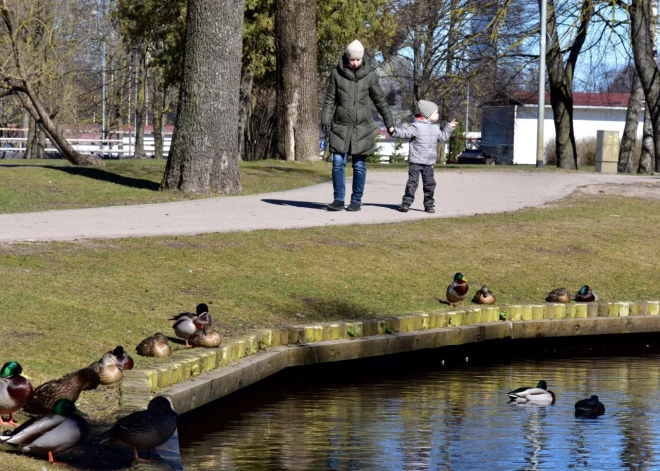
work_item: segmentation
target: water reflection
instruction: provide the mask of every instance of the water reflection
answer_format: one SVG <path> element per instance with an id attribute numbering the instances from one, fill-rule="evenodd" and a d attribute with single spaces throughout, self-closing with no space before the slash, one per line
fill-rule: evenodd
<path id="1" fill-rule="evenodd" d="M 517 360 L 502 365 L 466 366 L 458 369 L 387 375 L 382 380 L 343 384 L 305 384 L 300 382 L 258 393 L 181 425 L 183 459 L 186 470 L 357 470 L 556 470 L 560 469 L 589 470 L 660 469 L 659 450 L 660 374 L 657 366 L 660 355 L 609 358 L 587 358 L 534 361 Z M 558 397 L 554 405 L 518 404 L 507 402 L 506 392 L 520 386 L 534 383 L 543 378 Z M 607 409 L 604 416 L 589 420 L 574 418 L 574 402 L 597 393 Z"/>

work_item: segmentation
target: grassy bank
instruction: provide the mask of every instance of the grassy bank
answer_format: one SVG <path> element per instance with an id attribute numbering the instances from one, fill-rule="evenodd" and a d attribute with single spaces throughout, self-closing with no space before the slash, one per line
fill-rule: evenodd
<path id="1" fill-rule="evenodd" d="M 207 301 L 224 336 L 256 327 L 372 317 L 435 309 L 454 273 L 462 270 L 470 281 L 471 293 L 483 283 L 494 291 L 500 304 L 542 302 L 549 290 L 564 286 L 575 292 L 583 283 L 592 286 L 604 300 L 639 300 L 660 298 L 657 281 L 660 262 L 660 242 L 655 235 L 660 229 L 660 202 L 623 197 L 575 195 L 549 207 L 502 214 L 450 219 L 431 219 L 401 224 L 323 227 L 301 230 L 202 235 L 198 236 L 34 244 L 0 245 L 0 273 L 5 281 L 0 297 L 1 358 L 19 360 L 35 385 L 91 363 L 105 351 L 121 343 L 131 351 L 141 339 L 158 331 L 171 335 L 169 316 Z M 99 424 L 110 424 L 116 409 L 117 388 L 104 388 L 81 395 L 80 406 Z M 0 454 L 0 466 L 12 465 L 24 462 L 11 455 Z"/>
<path id="2" fill-rule="evenodd" d="M 158 190 L 165 168 L 165 160 L 121 160 L 107 161 L 104 168 L 76 167 L 63 160 L 17 161 L 0 161 L 0 213 L 11 213 L 108 206 L 167 202 L 204 197 L 209 195 L 187 195 L 174 191 L 163 192 Z M 324 162 L 302 163 L 275 161 L 241 163 L 241 179 L 244 195 L 287 190 L 329 181 L 331 177 L 330 164 Z"/>

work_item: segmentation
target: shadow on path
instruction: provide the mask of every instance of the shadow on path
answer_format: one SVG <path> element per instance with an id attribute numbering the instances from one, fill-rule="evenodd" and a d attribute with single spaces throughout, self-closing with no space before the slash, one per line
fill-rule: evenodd
<path id="1" fill-rule="evenodd" d="M 315 209 L 325 209 L 328 203 L 319 203 L 304 201 L 283 200 L 277 199 L 262 199 L 263 202 L 276 205 L 285 206 L 290 206 L 302 208 Z"/>
<path id="2" fill-rule="evenodd" d="M 158 191 L 159 187 L 159 183 L 144 179 L 122 176 L 110 172 L 99 168 L 83 167 L 71 167 L 49 166 L 42 166 L 45 168 L 61 171 L 69 174 L 82 176 L 96 180 L 103 181 L 129 187 L 154 191 Z"/>

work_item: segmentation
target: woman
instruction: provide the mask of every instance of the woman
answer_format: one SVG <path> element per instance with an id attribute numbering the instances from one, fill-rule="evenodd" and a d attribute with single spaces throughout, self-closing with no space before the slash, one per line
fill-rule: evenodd
<path id="1" fill-rule="evenodd" d="M 390 134 L 394 131 L 394 121 L 379 82 L 377 73 L 370 63 L 364 60 L 364 46 L 356 39 L 349 45 L 336 68 L 332 71 L 328 84 L 321 121 L 324 134 L 329 137 L 329 144 L 333 159 L 332 175 L 333 179 L 334 201 L 326 207 L 330 211 L 339 211 L 344 209 L 345 188 L 345 168 L 348 156 L 352 156 L 353 176 L 352 194 L 350 204 L 345 209 L 349 211 L 359 211 L 366 181 L 366 157 L 375 153 L 375 140 L 370 101 L 374 103 Z"/>

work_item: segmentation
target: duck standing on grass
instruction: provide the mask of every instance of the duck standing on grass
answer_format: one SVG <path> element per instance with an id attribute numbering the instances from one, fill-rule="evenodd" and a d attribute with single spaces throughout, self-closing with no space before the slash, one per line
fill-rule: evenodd
<path id="1" fill-rule="evenodd" d="M 555 400 L 555 394 L 551 391 L 547 389 L 547 382 L 541 379 L 535 388 L 526 387 L 522 387 L 507 393 L 512 402 L 526 402 L 547 403 L 554 404 Z"/>
<path id="2" fill-rule="evenodd" d="M 53 408 L 52 413 L 32 418 L 13 431 L 5 431 L 4 436 L 0 437 L 0 442 L 15 446 L 21 451 L 47 452 L 50 463 L 56 464 L 54 453 L 58 453 L 69 449 L 81 442 L 88 436 L 89 430 L 87 422 L 76 409 L 75 405 L 71 400 L 61 399 L 56 402 Z"/>
<path id="3" fill-rule="evenodd" d="M 168 399 L 162 396 L 157 396 L 149 402 L 147 410 L 135 412 L 121 418 L 117 422 L 107 433 L 108 437 L 102 440 L 100 444 L 126 444 L 133 448 L 135 461 L 141 462 L 152 461 L 151 454 L 152 449 L 166 442 L 176 431 L 178 415 L 173 409 Z M 138 449 L 147 449 L 147 460 L 139 458 Z"/>
<path id="4" fill-rule="evenodd" d="M 464 274 L 460 272 L 455 274 L 453 282 L 447 287 L 446 296 L 447 300 L 452 308 L 456 303 L 460 302 L 462 307 L 467 294 L 469 287 L 467 283 L 467 278 L 465 278 Z"/>
<path id="5" fill-rule="evenodd" d="M 554 290 L 550 292 L 546 298 L 546 302 L 557 303 L 571 303 L 571 295 L 566 288 L 560 288 Z"/>
<path id="6" fill-rule="evenodd" d="M 9 361 L 3 365 L 0 371 L 0 425 L 15 426 L 19 424 L 13 420 L 13 413 L 22 408 L 25 403 L 29 400 L 33 393 L 33 389 L 28 377 L 21 376 L 22 370 L 21 365 L 14 361 Z M 7 413 L 10 421 L 6 422 L 1 417 Z"/>
<path id="7" fill-rule="evenodd" d="M 592 395 L 590 398 L 581 400 L 575 403 L 575 417 L 594 417 L 602 415 L 606 412 L 603 404 L 599 400 L 598 395 Z"/>
<path id="8" fill-rule="evenodd" d="M 490 290 L 484 285 L 481 289 L 476 292 L 472 300 L 473 303 L 480 304 L 488 305 L 495 304 L 496 298 L 491 290 Z"/>
<path id="9" fill-rule="evenodd" d="M 171 353 L 171 349 L 167 337 L 159 332 L 150 337 L 143 339 L 136 348 L 137 353 L 142 356 L 159 357 L 169 356 Z"/>
<path id="10" fill-rule="evenodd" d="M 577 293 L 574 298 L 576 302 L 598 302 L 599 298 L 596 292 L 592 290 L 588 285 L 584 285 Z"/>
<path id="11" fill-rule="evenodd" d="M 23 407 L 24 411 L 31 414 L 47 414 L 51 412 L 59 399 L 67 399 L 74 403 L 79 397 L 80 393 L 84 390 L 91 390 L 96 388 L 100 383 L 100 378 L 98 373 L 92 368 L 84 368 L 68 374 L 61 378 L 49 381 L 38 386 L 34 391 L 32 396 Z"/>
<path id="12" fill-rule="evenodd" d="M 196 309 L 196 313 L 191 313 L 185 312 L 171 318 L 170 319 L 175 321 L 173 328 L 177 337 L 184 339 L 188 347 L 190 346 L 188 339 L 197 331 L 211 325 L 212 320 L 210 315 L 208 312 L 208 306 L 202 302 Z"/>

